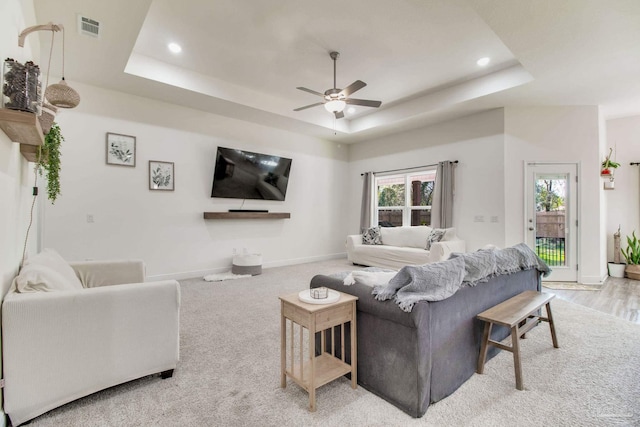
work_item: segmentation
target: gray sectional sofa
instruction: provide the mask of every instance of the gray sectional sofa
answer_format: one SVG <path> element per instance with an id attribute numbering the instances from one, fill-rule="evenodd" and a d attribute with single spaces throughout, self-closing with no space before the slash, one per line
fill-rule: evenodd
<path id="1" fill-rule="evenodd" d="M 475 373 L 482 334 L 482 323 L 475 318 L 477 314 L 501 302 L 526 290 L 540 290 L 540 273 L 536 268 L 492 277 L 486 282 L 471 286 L 465 285 L 449 298 L 435 302 L 419 301 L 410 312 L 403 312 L 393 300 L 381 301 L 374 299 L 371 287 L 358 283 L 346 287 L 339 278 L 317 275 L 311 281 L 310 288 L 323 286 L 358 296 L 357 307 L 358 382 L 361 386 L 391 403 L 414 417 L 422 417 L 431 403 L 436 402 L 451 394 Z M 505 327 L 493 327 L 492 339 L 502 340 L 510 333 Z M 496 356 L 498 349 L 490 346 L 488 358 Z M 344 351 L 350 361 L 350 347 Z"/>

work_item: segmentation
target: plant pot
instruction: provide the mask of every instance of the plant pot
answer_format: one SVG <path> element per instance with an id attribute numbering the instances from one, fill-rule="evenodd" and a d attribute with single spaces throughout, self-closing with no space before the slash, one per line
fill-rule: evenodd
<path id="1" fill-rule="evenodd" d="M 635 280 L 640 280 L 640 265 L 627 265 L 625 269 L 628 278 Z"/>
<path id="2" fill-rule="evenodd" d="M 619 263 L 609 262 L 608 265 L 608 270 L 609 276 L 617 278 L 624 278 L 625 274 L 625 269 L 627 265 L 623 263 Z"/>

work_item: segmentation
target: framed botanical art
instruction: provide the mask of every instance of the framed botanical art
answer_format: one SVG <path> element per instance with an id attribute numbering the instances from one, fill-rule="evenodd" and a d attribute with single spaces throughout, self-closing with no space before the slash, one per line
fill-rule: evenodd
<path id="1" fill-rule="evenodd" d="M 134 136 L 111 133 L 106 133 L 106 164 L 111 165 L 126 166 L 135 167 L 136 161 L 136 137 Z"/>
<path id="2" fill-rule="evenodd" d="M 175 188 L 174 162 L 154 161 L 149 161 L 149 190 L 156 190 L 173 191 Z"/>

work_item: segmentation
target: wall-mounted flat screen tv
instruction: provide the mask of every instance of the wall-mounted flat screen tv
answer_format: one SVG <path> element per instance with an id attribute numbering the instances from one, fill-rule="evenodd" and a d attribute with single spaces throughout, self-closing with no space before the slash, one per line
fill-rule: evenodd
<path id="1" fill-rule="evenodd" d="M 211 197 L 222 198 L 252 199 L 273 200 L 284 201 L 287 189 L 292 160 L 282 157 L 222 147 L 218 147 L 217 152 Z"/>

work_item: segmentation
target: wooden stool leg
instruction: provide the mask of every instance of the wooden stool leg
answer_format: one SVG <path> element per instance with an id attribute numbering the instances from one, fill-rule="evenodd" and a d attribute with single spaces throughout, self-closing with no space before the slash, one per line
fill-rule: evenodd
<path id="1" fill-rule="evenodd" d="M 522 374 L 522 370 L 520 357 L 519 342 L 519 334 L 518 325 L 511 327 L 512 349 L 514 360 L 514 366 L 516 381 L 516 388 L 519 390 L 524 390 L 523 383 Z"/>
<path id="2" fill-rule="evenodd" d="M 547 316 L 552 338 L 554 348 L 559 348 L 559 344 L 558 344 L 556 332 L 550 305 L 550 302 L 546 304 L 546 306 Z"/>
<path id="3" fill-rule="evenodd" d="M 484 330 L 483 334 L 477 368 L 477 374 L 483 374 L 484 366 L 486 359 L 487 352 L 488 348 L 488 340 L 489 342 L 492 326 L 492 322 L 485 322 Z"/>
<path id="4" fill-rule="evenodd" d="M 286 318 L 281 314 L 281 388 L 286 388 Z M 281 307 L 281 313 L 285 310 Z M 284 305 L 283 301 L 280 305 Z M 293 357 L 293 355 L 290 356 Z"/>
<path id="5" fill-rule="evenodd" d="M 519 323 L 519 328 L 521 328 L 526 325 L 527 321 L 527 319 L 523 320 Z M 523 333 L 521 339 L 526 339 L 526 333 L 524 335 Z"/>

